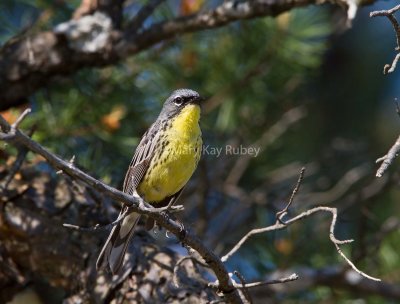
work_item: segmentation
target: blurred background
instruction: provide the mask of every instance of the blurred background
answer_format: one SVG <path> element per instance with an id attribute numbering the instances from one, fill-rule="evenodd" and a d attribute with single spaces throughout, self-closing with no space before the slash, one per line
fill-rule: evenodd
<path id="1" fill-rule="evenodd" d="M 398 1 L 378 1 L 373 5 L 360 8 L 351 28 L 346 28 L 346 15 L 344 9 L 328 5 L 294 9 L 275 18 L 262 18 L 238 22 L 222 28 L 184 35 L 162 43 L 115 65 L 96 69 L 86 68 L 68 77 L 57 77 L 29 98 L 29 104 L 6 110 L 1 114 L 11 121 L 28 106 L 32 108 L 32 113 L 22 126 L 27 129 L 35 125 L 34 139 L 66 160 L 75 155 L 78 166 L 109 184 L 121 188 L 126 169 L 141 136 L 158 115 L 163 102 L 173 89 L 187 87 L 198 91 L 208 99 L 204 102 L 201 122 L 205 146 L 224 149 L 219 157 L 205 153 L 181 200 L 186 210 L 179 216 L 187 226 L 196 231 L 217 254 L 223 255 L 250 229 L 275 224 L 275 214 L 284 207 L 297 180 L 301 167 L 306 166 L 305 178 L 287 218 L 313 207 L 323 205 L 338 208 L 339 213 L 336 234 L 339 239 L 355 239 L 354 243 L 342 247 L 344 251 L 360 269 L 389 283 L 400 285 L 400 219 L 398 162 L 381 178 L 374 177 L 378 166 L 374 161 L 385 154 L 398 136 L 400 121 L 395 104 L 399 89 L 400 71 L 384 76 L 382 67 L 394 59 L 395 36 L 391 25 L 385 17 L 369 18 L 370 11 L 394 7 Z M 227 263 L 229 270 L 239 270 L 248 281 L 260 280 L 272 273 L 295 272 L 306 274 L 345 269 L 346 265 L 329 240 L 330 216 L 320 214 L 297 223 L 282 231 L 259 235 L 249 240 Z M 67 20 L 79 5 L 79 1 L 21 1 L 1 0 L 0 5 L 0 45 L 23 32 L 33 33 L 49 29 Z M 397 303 L 400 299 L 373 292 L 346 287 L 316 279 L 306 286 L 285 289 L 285 284 L 267 295 L 282 303 Z M 166 2 L 159 7 L 150 21 L 190 14 L 215 5 L 218 1 L 183 0 Z M 226 147 L 258 147 L 262 150 L 257 156 L 224 154 Z M 142 5 L 142 1 L 127 1 L 124 13 L 129 18 Z M 31 153 L 26 157 L 45 171 L 53 171 L 36 155 Z M 253 291 L 259 300 L 264 296 L 262 289 Z M 168 240 L 161 234 L 154 236 L 168 244 Z M 7 153 L 14 155 L 15 149 L 6 146 Z M 172 240 L 170 247 L 180 250 Z"/>

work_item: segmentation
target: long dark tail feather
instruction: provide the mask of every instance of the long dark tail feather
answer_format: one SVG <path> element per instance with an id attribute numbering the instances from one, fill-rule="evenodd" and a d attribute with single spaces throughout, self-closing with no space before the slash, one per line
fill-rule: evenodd
<path id="1" fill-rule="evenodd" d="M 136 225 L 141 215 L 133 212 L 128 214 L 122 222 L 113 227 L 107 240 L 100 253 L 96 263 L 96 268 L 99 269 L 106 267 L 107 263 L 112 273 L 115 274 L 120 270 L 128 246 Z M 120 217 L 124 212 L 124 210 L 121 210 Z"/>

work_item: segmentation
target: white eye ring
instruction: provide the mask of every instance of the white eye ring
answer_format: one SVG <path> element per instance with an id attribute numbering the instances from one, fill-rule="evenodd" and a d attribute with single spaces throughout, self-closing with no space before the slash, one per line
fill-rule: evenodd
<path id="1" fill-rule="evenodd" d="M 180 105 L 183 103 L 183 98 L 178 96 L 178 98 L 177 96 L 174 100 L 174 103 L 179 106 Z"/>

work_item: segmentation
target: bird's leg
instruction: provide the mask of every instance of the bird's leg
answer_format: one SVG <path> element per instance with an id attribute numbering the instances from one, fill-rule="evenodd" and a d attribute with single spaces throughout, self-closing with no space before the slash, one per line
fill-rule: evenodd
<path id="1" fill-rule="evenodd" d="M 162 214 L 167 221 L 172 220 L 176 222 L 180 227 L 180 229 L 178 238 L 181 242 L 186 236 L 186 231 L 183 222 L 182 222 L 173 215 L 173 213 L 168 212 L 170 211 L 166 211 L 162 213 Z"/>

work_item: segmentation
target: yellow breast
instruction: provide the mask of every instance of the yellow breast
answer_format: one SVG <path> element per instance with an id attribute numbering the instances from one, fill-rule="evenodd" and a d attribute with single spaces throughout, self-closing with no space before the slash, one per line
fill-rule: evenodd
<path id="1" fill-rule="evenodd" d="M 138 187 L 138 193 L 148 202 L 153 203 L 157 203 L 174 194 L 184 187 L 192 175 L 196 168 L 200 158 L 202 145 L 201 132 L 199 125 L 200 113 L 199 105 L 189 104 L 182 109 L 180 113 L 170 120 L 170 126 L 165 130 L 160 142 L 165 144 L 164 148 L 159 147 L 151 161 L 148 169 L 142 181 Z"/>

